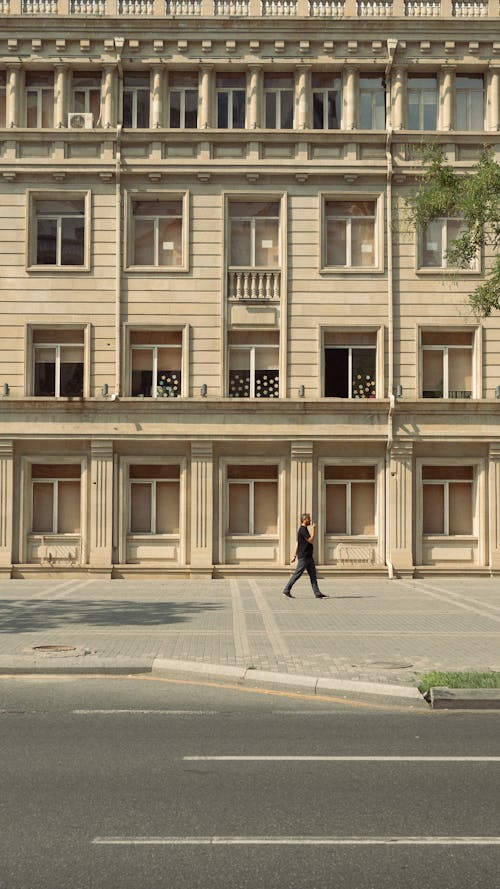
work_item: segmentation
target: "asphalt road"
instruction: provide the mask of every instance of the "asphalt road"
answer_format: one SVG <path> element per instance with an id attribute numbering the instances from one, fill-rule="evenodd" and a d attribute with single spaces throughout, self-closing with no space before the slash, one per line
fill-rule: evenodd
<path id="1" fill-rule="evenodd" d="M 498 889 L 500 868 L 500 714 L 419 711 L 346 702 L 341 704 L 281 693 L 239 690 L 143 677 L 134 679 L 0 679 L 0 889 L 227 889 L 485 889 Z"/>

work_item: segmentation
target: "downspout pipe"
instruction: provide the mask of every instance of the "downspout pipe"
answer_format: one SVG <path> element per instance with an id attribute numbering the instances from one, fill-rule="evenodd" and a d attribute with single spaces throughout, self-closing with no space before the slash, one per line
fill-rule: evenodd
<path id="1" fill-rule="evenodd" d="M 386 202 L 387 282 L 388 341 L 388 387 L 389 403 L 387 437 L 387 453 L 389 457 L 393 439 L 393 418 L 395 407 L 394 382 L 394 300 L 392 230 L 393 225 L 392 202 L 392 176 L 393 172 L 392 145 L 392 67 L 398 44 L 397 39 L 389 38 L 387 42 L 387 49 L 388 57 L 385 70 L 386 90 L 386 125 L 387 129 L 386 144 L 387 179 Z M 389 579 L 394 579 L 394 570 L 392 562 L 388 556 L 388 538 L 390 541 L 390 514 L 386 496 L 386 561 Z M 386 492 L 388 488 L 388 478 L 386 484 Z"/>
<path id="2" fill-rule="evenodd" d="M 117 97 L 116 153 L 115 162 L 115 390 L 116 396 L 121 396 L 122 350 L 121 317 L 121 268 L 122 246 L 122 206 L 121 183 L 121 139 L 123 123 L 123 71 L 121 53 L 124 42 L 123 38 L 114 37 L 116 55 L 118 80 Z"/>

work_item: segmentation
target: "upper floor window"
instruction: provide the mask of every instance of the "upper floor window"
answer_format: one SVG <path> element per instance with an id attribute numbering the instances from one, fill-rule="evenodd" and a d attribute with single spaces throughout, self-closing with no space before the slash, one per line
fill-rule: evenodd
<path id="1" fill-rule="evenodd" d="M 246 79 L 245 74 L 216 74 L 216 81 L 217 107 L 217 128 L 233 129 L 245 127 L 246 85 Z"/>
<path id="2" fill-rule="evenodd" d="M 31 265 L 63 267 L 85 266 L 86 252 L 85 197 L 57 200 L 41 198 L 35 198 L 33 204 L 35 234 L 32 245 Z"/>
<path id="3" fill-rule="evenodd" d="M 462 130 L 484 130 L 484 84 L 482 75 L 456 75 L 455 80 L 455 129 Z"/>
<path id="4" fill-rule="evenodd" d="M 26 126 L 29 128 L 52 128 L 54 124 L 54 76 L 52 72 L 26 72 Z"/>
<path id="5" fill-rule="evenodd" d="M 356 268 L 373 268 L 378 264 L 377 250 L 377 242 L 375 229 L 377 200 L 325 200 L 324 209 L 324 263 L 326 267 L 351 269 Z"/>
<path id="6" fill-rule="evenodd" d="M 279 235 L 279 201 L 230 201 L 229 206 L 229 264 L 233 267 L 245 267 L 250 268 L 259 267 L 276 268 L 280 262 Z"/>
<path id="7" fill-rule="evenodd" d="M 6 75 L 5 71 L 0 71 L 0 128 L 6 127 Z"/>
<path id="8" fill-rule="evenodd" d="M 171 268 L 178 269 L 184 266 L 184 225 L 183 221 L 184 211 L 184 202 L 182 198 L 169 199 L 152 199 L 132 198 L 132 224 L 130 261 L 132 265 L 156 268 Z"/>
<path id="9" fill-rule="evenodd" d="M 433 131 L 437 129 L 437 115 L 438 99 L 437 80 L 436 76 L 409 75 L 407 81 L 407 128 L 411 130 L 424 130 Z"/>
<path id="10" fill-rule="evenodd" d="M 359 115 L 359 125 L 361 129 L 376 129 L 381 130 L 385 128 L 385 82 L 382 76 L 360 76 L 359 81 L 359 102 L 360 106 Z"/>
<path id="11" fill-rule="evenodd" d="M 361 399 L 372 399 L 377 397 L 377 344 L 377 332 L 325 332 L 324 345 L 324 396 L 329 397 Z"/>
<path id="12" fill-rule="evenodd" d="M 198 124 L 198 74 L 189 72 L 170 73 L 169 80 L 169 126 L 172 128 L 196 128 Z"/>
<path id="13" fill-rule="evenodd" d="M 133 397 L 178 397 L 182 395 L 182 331 L 131 331 L 130 337 L 131 359 L 131 381 L 130 392 Z"/>
<path id="14" fill-rule="evenodd" d="M 422 466 L 423 507 L 422 526 L 423 534 L 448 536 L 469 535 L 474 534 L 474 467 L 465 465 L 449 466 L 430 466 Z"/>
<path id="15" fill-rule="evenodd" d="M 259 465 L 228 465 L 227 470 L 228 514 L 227 530 L 229 534 L 239 534 L 258 535 L 277 534 L 278 528 L 278 465 L 261 464 Z"/>
<path id="16" fill-rule="evenodd" d="M 421 331 L 421 349 L 422 381 L 421 394 L 423 398 L 473 398 L 473 333 L 467 331 L 457 332 L 435 331 Z"/>
<path id="17" fill-rule="evenodd" d="M 229 352 L 229 398 L 279 398 L 279 335 L 277 331 L 260 331 L 250 332 L 230 331 L 228 336 Z"/>
<path id="18" fill-rule="evenodd" d="M 447 256 L 448 251 L 453 241 L 459 237 L 464 228 L 462 219 L 444 218 L 432 220 L 420 234 L 419 247 L 419 267 L 426 269 L 445 269 L 450 267 Z M 478 259 L 472 261 L 469 270 L 474 271 L 478 269 Z"/>
<path id="19" fill-rule="evenodd" d="M 341 78 L 335 75 L 319 73 L 313 73 L 312 78 L 313 122 L 313 129 L 339 129 L 341 126 L 341 105 L 342 101 Z"/>
<path id="20" fill-rule="evenodd" d="M 72 78 L 72 111 L 76 113 L 91 113 L 93 126 L 96 127 L 100 125 L 101 121 L 101 77 L 100 73 L 90 72 L 74 72 Z"/>
<path id="21" fill-rule="evenodd" d="M 35 329 L 32 334 L 33 352 L 33 392 L 34 396 L 59 397 L 83 397 L 84 391 L 84 329 L 51 330 L 47 329 L 39 330 Z"/>
<path id="22" fill-rule="evenodd" d="M 140 73 L 126 73 L 124 76 L 123 87 L 123 126 L 127 128 L 147 129 L 150 125 L 150 78 L 149 73 L 144 74 Z"/>
<path id="23" fill-rule="evenodd" d="M 276 74 L 264 74 L 265 120 L 265 127 L 271 129 L 292 129 L 294 120 L 294 80 L 293 75 L 278 73 Z"/>

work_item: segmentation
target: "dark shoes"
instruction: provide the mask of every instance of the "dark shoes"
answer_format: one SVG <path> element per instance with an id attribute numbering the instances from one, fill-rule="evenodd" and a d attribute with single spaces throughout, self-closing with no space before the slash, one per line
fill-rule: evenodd
<path id="1" fill-rule="evenodd" d="M 281 594 L 287 598 L 294 598 L 294 596 L 292 596 L 291 592 L 287 590 L 283 590 Z"/>
<path id="2" fill-rule="evenodd" d="M 324 594 L 320 592 L 321 593 L 315 594 L 315 596 L 317 599 L 328 598 L 328 595 Z"/>

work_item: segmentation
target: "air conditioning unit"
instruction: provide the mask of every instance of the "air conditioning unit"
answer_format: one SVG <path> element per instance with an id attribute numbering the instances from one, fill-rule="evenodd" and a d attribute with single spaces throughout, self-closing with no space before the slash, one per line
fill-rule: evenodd
<path id="1" fill-rule="evenodd" d="M 68 113 L 68 128 L 75 129 L 92 129 L 93 123 L 93 113 Z"/>

